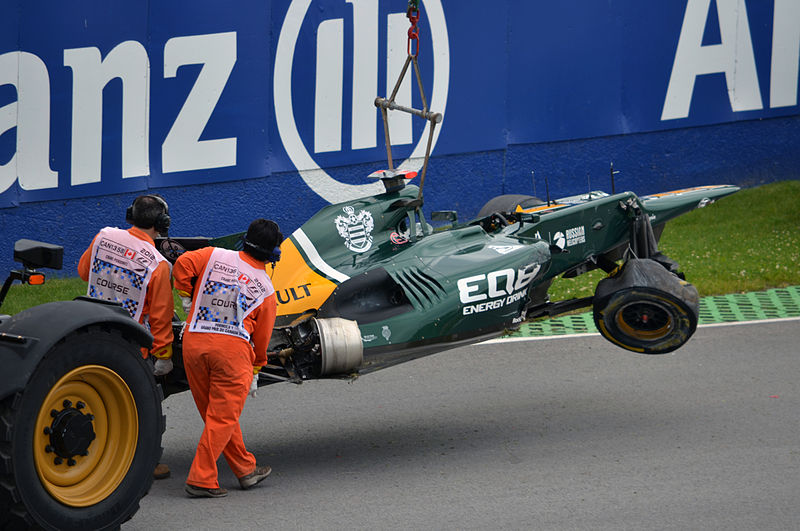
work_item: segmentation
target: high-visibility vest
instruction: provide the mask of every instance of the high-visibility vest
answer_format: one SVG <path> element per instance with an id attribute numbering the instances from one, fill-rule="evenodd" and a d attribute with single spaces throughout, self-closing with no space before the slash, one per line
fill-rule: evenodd
<path id="1" fill-rule="evenodd" d="M 100 231 L 94 241 L 91 252 L 91 260 L 88 283 L 87 295 L 94 298 L 121 303 L 133 318 L 141 322 L 147 320 L 142 315 L 148 285 L 156 268 L 164 259 L 153 245 L 132 235 L 128 231 L 113 227 L 106 227 Z"/>
<path id="2" fill-rule="evenodd" d="M 271 281 L 264 268 L 256 268 L 241 259 L 237 251 L 215 248 L 208 261 L 200 281 L 194 288 L 192 321 L 189 330 L 195 332 L 220 333 L 242 338 L 249 341 L 250 335 L 244 326 L 244 319 L 268 297 L 275 292 Z"/>

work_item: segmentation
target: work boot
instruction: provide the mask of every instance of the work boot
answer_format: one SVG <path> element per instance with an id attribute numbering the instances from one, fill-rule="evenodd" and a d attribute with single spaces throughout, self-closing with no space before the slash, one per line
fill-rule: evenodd
<path id="1" fill-rule="evenodd" d="M 264 480 L 271 472 L 271 466 L 259 466 L 257 465 L 253 472 L 244 476 L 238 478 L 241 488 L 245 490 Z"/>
<path id="2" fill-rule="evenodd" d="M 218 487 L 219 488 L 205 488 L 192 485 L 187 483 L 185 486 L 185 490 L 189 495 L 190 497 L 197 498 L 203 497 L 208 498 L 219 498 L 227 496 L 228 493 L 226 489 Z"/>
<path id="3" fill-rule="evenodd" d="M 163 479 L 170 477 L 170 470 L 167 464 L 158 463 L 155 468 L 154 473 L 154 479 L 158 480 Z"/>

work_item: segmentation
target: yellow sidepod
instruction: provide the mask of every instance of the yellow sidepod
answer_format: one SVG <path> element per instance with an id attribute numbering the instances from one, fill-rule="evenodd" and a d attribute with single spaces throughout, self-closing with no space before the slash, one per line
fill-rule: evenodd
<path id="1" fill-rule="evenodd" d="M 281 257 L 273 272 L 268 265 L 267 272 L 271 274 L 272 282 L 276 292 L 278 305 L 277 310 L 277 316 L 295 315 L 311 309 L 318 309 L 333 291 L 337 287 L 336 283 L 315 272 L 305 261 L 292 240 L 287 238 L 281 245 Z"/>

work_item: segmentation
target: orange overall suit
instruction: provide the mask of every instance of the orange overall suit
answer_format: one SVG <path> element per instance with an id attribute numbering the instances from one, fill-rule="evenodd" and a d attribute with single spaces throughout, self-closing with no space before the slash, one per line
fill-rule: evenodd
<path id="1" fill-rule="evenodd" d="M 276 316 L 276 297 L 265 271 L 265 265 L 244 252 L 238 252 L 238 260 L 253 268 L 260 270 L 269 285 L 268 294 L 237 324 L 249 335 L 249 339 L 212 331 L 213 327 L 204 331 L 192 331 L 192 325 L 198 321 L 198 313 L 207 313 L 209 309 L 201 306 L 197 299 L 209 291 L 197 284 L 203 279 L 207 279 L 209 264 L 215 251 L 222 251 L 212 246 L 180 255 L 173 268 L 174 286 L 183 297 L 192 294 L 192 306 L 187 316 L 187 326 L 183 335 L 183 362 L 193 398 L 205 424 L 186 483 L 203 488 L 219 488 L 216 462 L 221 452 L 234 474 L 240 478 L 253 472 L 256 467 L 256 458 L 245 448 L 239 420 L 253 377 L 267 361 L 266 353 Z M 212 266 L 219 263 L 214 260 Z"/>
<path id="2" fill-rule="evenodd" d="M 171 358 L 173 337 L 172 324 L 172 319 L 174 312 L 174 303 L 170 281 L 170 269 L 168 261 L 161 261 L 153 272 L 146 287 L 145 299 L 139 322 L 143 324 L 147 321 L 151 333 L 154 339 L 149 353 L 157 358 Z M 78 273 L 81 279 L 88 281 L 93 258 L 92 252 L 98 233 L 80 259 L 78 266 Z M 131 235 L 149 244 L 154 245 L 153 239 L 135 226 L 126 230 Z M 143 349 L 143 357 L 147 358 L 147 351 Z"/>

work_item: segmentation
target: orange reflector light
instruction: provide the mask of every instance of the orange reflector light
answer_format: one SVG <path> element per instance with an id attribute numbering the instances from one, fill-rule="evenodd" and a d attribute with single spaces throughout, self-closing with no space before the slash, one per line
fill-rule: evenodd
<path id="1" fill-rule="evenodd" d="M 41 285 L 45 283 L 45 275 L 43 274 L 33 274 L 28 277 L 27 283 L 31 285 Z"/>

